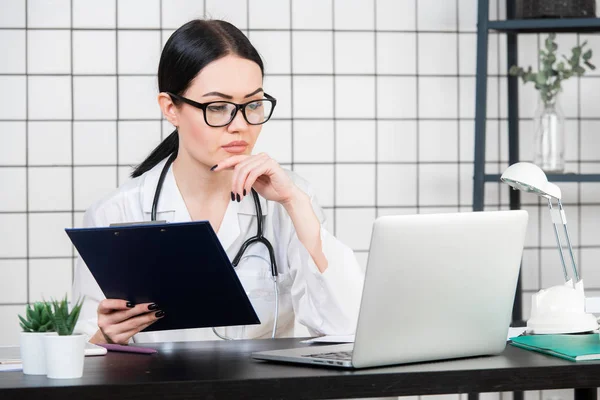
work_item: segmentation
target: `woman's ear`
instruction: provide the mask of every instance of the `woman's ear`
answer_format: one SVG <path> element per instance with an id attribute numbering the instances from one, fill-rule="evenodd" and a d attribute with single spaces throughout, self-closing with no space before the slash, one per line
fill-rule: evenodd
<path id="1" fill-rule="evenodd" d="M 158 100 L 159 106 L 164 116 L 173 126 L 178 127 L 179 123 L 178 122 L 178 118 L 177 109 L 170 96 L 166 92 L 161 92 L 158 96 Z"/>

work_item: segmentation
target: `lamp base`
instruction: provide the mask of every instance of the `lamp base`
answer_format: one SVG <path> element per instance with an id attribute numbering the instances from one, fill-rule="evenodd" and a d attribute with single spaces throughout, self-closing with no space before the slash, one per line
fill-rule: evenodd
<path id="1" fill-rule="evenodd" d="M 540 291 L 532 296 L 531 317 L 527 322 L 527 331 L 534 334 L 559 334 L 578 333 L 592 331 L 598 328 L 598 323 L 595 316 L 585 312 L 585 300 L 583 286 L 583 281 L 577 282 L 573 288 L 572 281 L 568 281 L 563 285 L 554 286 Z"/>

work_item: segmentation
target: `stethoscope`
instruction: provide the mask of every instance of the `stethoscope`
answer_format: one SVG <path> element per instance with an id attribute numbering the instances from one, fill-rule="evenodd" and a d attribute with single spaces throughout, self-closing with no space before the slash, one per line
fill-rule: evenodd
<path id="1" fill-rule="evenodd" d="M 262 210 L 257 192 L 253 189 L 251 189 L 256 211 L 257 221 L 257 231 L 256 235 L 248 239 L 242 244 L 240 249 L 232 261 L 234 268 L 239 264 L 244 253 L 249 246 L 258 242 L 264 244 L 268 250 L 270 261 L 272 278 L 274 283 L 275 297 L 274 323 L 271 337 L 275 338 L 278 320 L 278 297 L 279 293 L 277 283 L 278 271 L 272 245 L 263 235 L 262 222 L 263 215 Z M 159 198 L 166 175 L 172 163 L 178 155 L 175 151 L 167 160 L 161 172 L 157 185 L 152 205 L 151 214 L 151 220 L 156 222 L 157 207 Z M 218 333 L 214 327 L 212 329 L 215 334 L 222 339 L 227 340 L 233 340 L 233 338 Z"/>

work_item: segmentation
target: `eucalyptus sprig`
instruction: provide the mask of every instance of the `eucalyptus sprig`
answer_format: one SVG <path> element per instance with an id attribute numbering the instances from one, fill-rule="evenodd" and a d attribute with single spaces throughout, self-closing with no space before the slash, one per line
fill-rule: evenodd
<path id="1" fill-rule="evenodd" d="M 535 88 L 539 90 L 542 101 L 547 105 L 552 104 L 555 100 L 556 96 L 562 88 L 562 82 L 574 76 L 582 76 L 586 71 L 584 66 L 591 70 L 595 70 L 595 66 L 590 62 L 592 55 L 592 50 L 590 49 L 584 52 L 584 48 L 587 44 L 587 40 L 581 44 L 572 48 L 572 54 L 570 58 L 562 55 L 563 60 L 558 61 L 556 53 L 558 46 L 555 40 L 556 34 L 552 33 L 545 39 L 544 48 L 540 50 L 540 70 L 534 73 L 530 65 L 527 70 L 514 65 L 509 69 L 509 75 L 521 77 L 524 83 L 531 82 L 535 83 Z"/>
<path id="2" fill-rule="evenodd" d="M 57 333 L 61 336 L 72 335 L 80 313 L 83 302 L 83 298 L 75 304 L 69 313 L 67 299 L 66 295 L 60 302 L 53 299 L 49 302 L 46 303 L 46 308 L 52 322 Z"/>

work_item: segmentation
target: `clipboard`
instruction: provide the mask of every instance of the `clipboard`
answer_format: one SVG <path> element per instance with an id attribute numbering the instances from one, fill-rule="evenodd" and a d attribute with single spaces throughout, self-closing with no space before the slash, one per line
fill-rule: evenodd
<path id="1" fill-rule="evenodd" d="M 165 330 L 260 324 L 259 319 L 225 251 L 208 221 L 193 221 L 195 222 L 142 224 L 87 228 L 67 228 L 65 231 L 107 298 L 122 299 L 138 304 L 149 302 L 155 303 L 165 312 L 165 316 L 146 328 L 144 332 Z"/>

